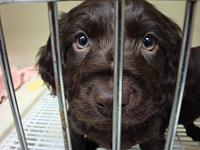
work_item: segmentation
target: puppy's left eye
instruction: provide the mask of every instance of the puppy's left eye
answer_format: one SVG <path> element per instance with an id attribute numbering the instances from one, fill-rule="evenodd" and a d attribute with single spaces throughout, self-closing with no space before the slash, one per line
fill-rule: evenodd
<path id="1" fill-rule="evenodd" d="M 82 33 L 81 33 L 76 36 L 76 40 L 75 43 L 77 48 L 81 50 L 87 48 L 88 46 L 88 38 L 86 34 Z"/>
<path id="2" fill-rule="evenodd" d="M 153 34 L 149 33 L 145 35 L 143 39 L 142 44 L 143 49 L 147 50 L 148 51 L 152 51 L 155 47 L 156 46 L 155 37 Z"/>

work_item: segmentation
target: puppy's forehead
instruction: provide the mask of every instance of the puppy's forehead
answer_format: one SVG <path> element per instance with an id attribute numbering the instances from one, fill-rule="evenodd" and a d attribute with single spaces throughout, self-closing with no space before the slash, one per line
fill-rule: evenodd
<path id="1" fill-rule="evenodd" d="M 113 22 L 113 10 L 114 12 L 113 6 L 113 2 L 109 0 L 97 0 L 99 1 L 91 0 L 86 0 L 80 5 L 71 10 L 68 15 L 69 15 L 69 21 L 72 27 L 73 28 L 82 30 L 87 33 L 89 37 L 96 37 L 98 33 L 99 34 L 101 33 L 102 34 L 105 32 L 107 32 L 108 28 L 111 29 Z"/>
<path id="2" fill-rule="evenodd" d="M 69 19 L 70 23 L 74 29 L 81 30 L 85 32 L 91 38 L 103 37 L 103 36 L 114 33 L 114 0 L 86 0 L 80 5 L 75 8 L 69 12 Z M 159 11 L 154 8 L 151 4 L 143 0 L 126 0 L 126 12 L 125 29 L 125 33 L 129 36 L 133 37 L 143 35 L 147 32 L 155 29 L 159 29 L 161 25 L 161 23 L 157 20 L 159 20 L 163 17 Z"/>

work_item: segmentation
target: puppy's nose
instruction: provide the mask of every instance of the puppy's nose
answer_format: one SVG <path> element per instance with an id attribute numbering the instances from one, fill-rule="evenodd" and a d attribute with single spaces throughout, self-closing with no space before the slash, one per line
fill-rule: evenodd
<path id="1" fill-rule="evenodd" d="M 95 99 L 96 102 L 98 106 L 105 109 L 106 108 L 111 109 L 112 111 L 113 103 L 113 93 L 109 91 L 105 92 L 104 90 L 104 93 L 101 94 L 96 96 Z M 130 95 L 126 92 L 125 91 L 122 97 L 122 108 L 123 108 L 128 105 L 129 101 L 129 97 Z"/>
<path id="2" fill-rule="evenodd" d="M 108 93 L 110 92 L 105 92 L 104 90 L 104 92 L 100 94 L 95 97 L 95 102 L 96 100 L 97 105 L 103 108 L 111 108 L 113 105 L 113 97 L 112 92 Z"/>

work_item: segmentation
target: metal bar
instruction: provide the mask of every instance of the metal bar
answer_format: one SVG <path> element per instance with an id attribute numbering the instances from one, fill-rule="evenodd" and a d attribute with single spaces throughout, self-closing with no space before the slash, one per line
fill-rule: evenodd
<path id="1" fill-rule="evenodd" d="M 0 3 L 15 3 L 28 2 L 52 2 L 61 1 L 59 0 L 0 0 Z"/>
<path id="2" fill-rule="evenodd" d="M 60 50 L 59 31 L 58 19 L 57 4 L 56 2 L 49 2 L 48 5 L 49 22 L 50 30 L 51 43 L 53 62 L 54 72 L 54 76 L 56 88 L 56 93 L 58 97 L 60 113 L 63 134 L 64 144 L 65 149 L 72 150 L 71 140 L 69 127 L 67 111 L 68 111 L 68 102 L 65 98 L 64 87 L 62 71 L 61 57 Z"/>
<path id="3" fill-rule="evenodd" d="M 25 2 L 53 2 L 66 1 L 84 1 L 82 0 L 0 0 L 0 3 L 12 3 Z M 182 0 L 175 0 L 176 1 L 184 1 Z M 150 0 L 153 1 L 159 1 L 157 0 Z M 175 1 L 173 0 L 171 0 L 171 1 Z M 200 0 L 195 0 L 198 1 Z"/>
<path id="4" fill-rule="evenodd" d="M 82 1 L 80 0 L 0 0 L 0 4 L 11 3 L 21 3 L 28 2 L 29 4 L 29 2 L 33 3 L 38 2 L 55 2 L 68 1 Z"/>
<path id="5" fill-rule="evenodd" d="M 45 2 L 55 2 L 70 1 L 84 1 L 82 0 L 0 0 L 0 4 L 13 3 L 29 3 L 30 1 L 30 3 Z M 182 0 L 175 0 L 176 1 L 184 1 Z M 150 0 L 153 1 L 159 1 L 157 0 Z M 196 0 L 196 1 L 200 1 L 200 0 Z M 173 0 L 171 0 L 171 1 L 175 1 Z"/>
<path id="6" fill-rule="evenodd" d="M 175 136 L 181 108 L 184 90 L 186 79 L 188 67 L 190 54 L 191 42 L 192 32 L 194 20 L 193 13 L 194 15 L 194 8 L 197 1 L 195 0 L 188 0 L 186 5 L 186 9 L 185 16 L 184 25 L 183 38 L 182 43 L 180 56 L 178 73 L 176 87 L 174 99 L 174 101 L 171 114 L 169 126 L 168 135 L 165 147 L 165 150 L 172 150 Z"/>
<path id="7" fill-rule="evenodd" d="M 113 112 L 113 127 L 112 146 L 112 150 L 120 150 L 121 142 L 121 122 L 122 114 L 121 116 L 122 106 L 122 83 L 123 73 L 123 65 L 124 37 L 124 32 L 125 12 L 125 1 L 123 0 L 115 0 L 115 49 L 114 68 L 114 93 Z"/>
<path id="8" fill-rule="evenodd" d="M 12 76 L 11 78 L 10 68 L 8 60 L 8 58 L 6 50 L 6 46 L 4 37 L 2 24 L 1 21 L 1 16 L 0 19 L 0 62 L 4 78 L 4 81 L 6 88 L 8 96 L 11 109 L 15 125 L 18 137 L 20 144 L 22 150 L 28 150 L 26 139 L 22 123 L 19 110 L 13 85 Z"/>

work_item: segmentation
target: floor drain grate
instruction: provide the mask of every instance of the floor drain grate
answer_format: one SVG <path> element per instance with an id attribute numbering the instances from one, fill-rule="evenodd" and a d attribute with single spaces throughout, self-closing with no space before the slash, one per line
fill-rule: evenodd
<path id="1" fill-rule="evenodd" d="M 23 123 L 28 144 L 29 149 L 32 150 L 62 150 L 64 149 L 62 137 L 62 132 L 60 124 L 59 112 L 57 98 L 52 96 L 47 92 L 40 99 L 28 113 L 23 119 Z M 185 130 L 182 125 L 178 125 L 177 134 L 174 149 L 177 150 L 200 150 L 200 143 L 198 142 L 193 142 L 192 139 L 186 136 Z M 20 146 L 18 140 L 15 130 L 13 129 L 9 135 L 0 143 L 0 150 L 20 150 Z M 132 150 L 139 150 L 138 145 L 134 147 L 133 146 Z M 196 123 L 199 127 L 200 125 L 200 120 L 199 119 Z M 99 148 L 99 150 L 105 150 L 100 148 Z"/>
<path id="2" fill-rule="evenodd" d="M 57 98 L 53 97 L 48 93 L 46 93 L 34 106 L 23 119 L 23 123 L 28 144 L 29 149 L 32 150 L 62 150 L 64 149 L 62 137 L 62 132 L 60 124 L 59 112 Z M 20 150 L 20 146 L 18 140 L 15 130 L 13 128 L 13 130 L 5 139 L 1 144 L 0 146 L 0 150 Z"/>

